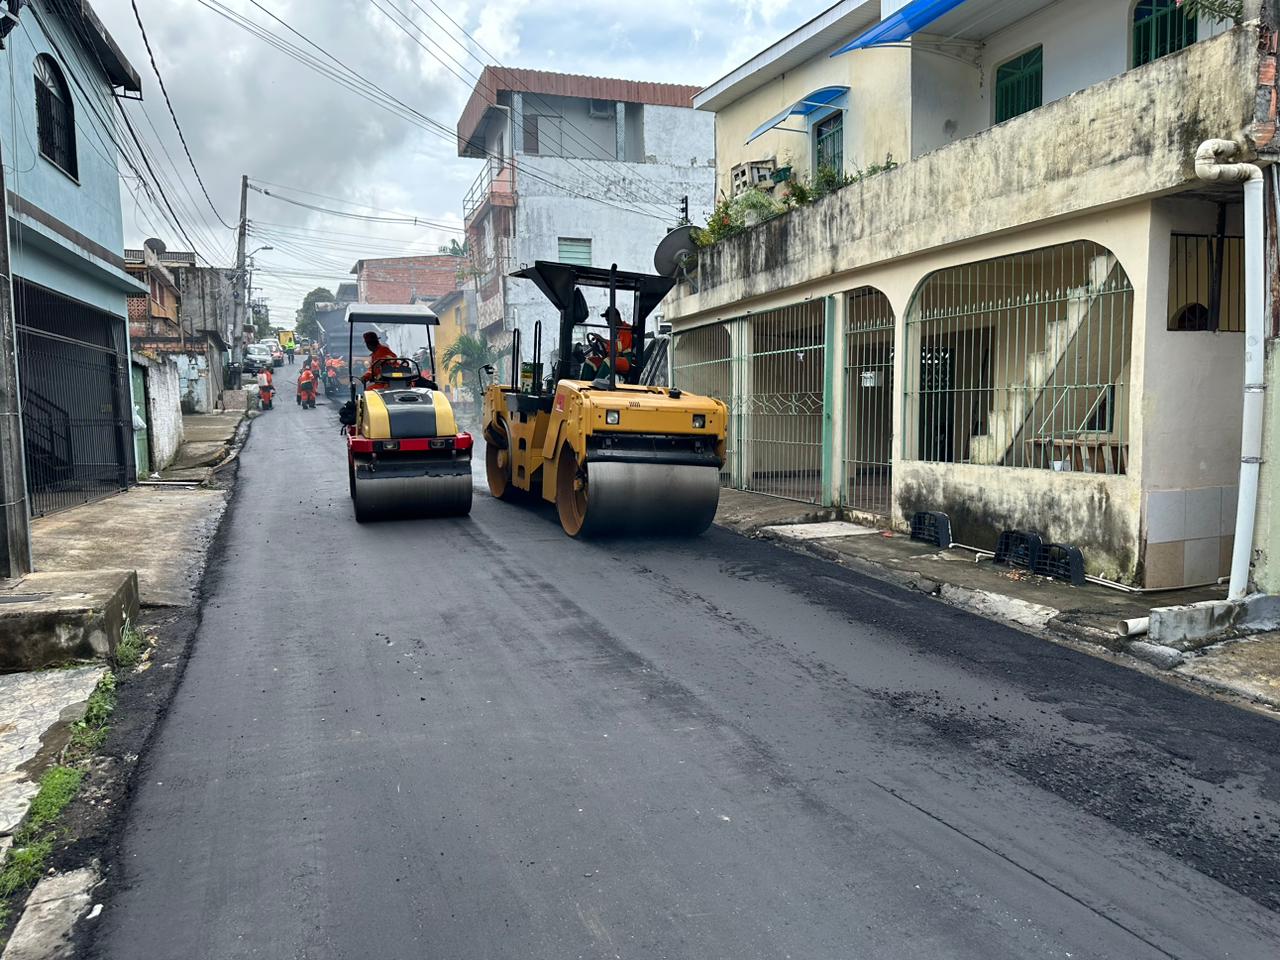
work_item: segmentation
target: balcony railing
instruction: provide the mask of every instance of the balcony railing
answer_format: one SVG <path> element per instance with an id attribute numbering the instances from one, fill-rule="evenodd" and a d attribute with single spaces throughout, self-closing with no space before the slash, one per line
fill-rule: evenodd
<path id="1" fill-rule="evenodd" d="M 490 157 L 464 198 L 464 220 L 469 221 L 478 210 L 494 196 L 499 195 L 510 199 L 514 194 L 515 170 L 513 161 Z"/>

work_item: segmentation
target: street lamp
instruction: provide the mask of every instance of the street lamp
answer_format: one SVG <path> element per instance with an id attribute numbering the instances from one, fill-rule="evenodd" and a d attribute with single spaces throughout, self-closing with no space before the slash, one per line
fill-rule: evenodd
<path id="1" fill-rule="evenodd" d="M 253 251 L 247 255 L 246 259 L 250 258 L 259 252 L 266 251 L 274 250 L 274 247 L 269 245 L 263 245 Z"/>

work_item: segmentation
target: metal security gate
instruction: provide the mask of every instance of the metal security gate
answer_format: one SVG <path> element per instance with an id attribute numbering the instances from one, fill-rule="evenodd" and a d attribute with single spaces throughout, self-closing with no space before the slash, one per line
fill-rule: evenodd
<path id="1" fill-rule="evenodd" d="M 131 471 L 129 369 L 123 320 L 15 277 L 13 285 L 27 480 L 33 516 L 42 516 L 126 489 Z"/>
<path id="2" fill-rule="evenodd" d="M 823 424 L 825 377 L 825 300 L 820 299 L 755 314 L 743 319 L 739 385 L 734 396 L 738 430 L 736 475 L 743 490 L 812 503 L 822 500 Z"/>
<path id="3" fill-rule="evenodd" d="M 683 390 L 723 400 L 732 412 L 734 408 L 732 382 L 731 337 L 728 325 L 717 323 L 676 334 L 673 339 L 672 383 Z M 736 427 L 731 413 L 727 443 L 726 462 L 720 473 L 721 486 L 729 486 L 731 482 L 730 466 L 736 458 Z"/>
<path id="4" fill-rule="evenodd" d="M 886 517 L 890 516 L 892 480 L 892 418 L 894 391 L 894 348 L 895 326 L 892 307 L 884 293 L 870 287 L 863 287 L 848 294 L 846 336 L 844 444 L 844 503 L 849 509 Z"/>

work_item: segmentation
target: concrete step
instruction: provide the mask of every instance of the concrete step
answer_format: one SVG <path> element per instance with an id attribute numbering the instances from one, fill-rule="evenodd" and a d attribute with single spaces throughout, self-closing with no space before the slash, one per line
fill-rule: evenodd
<path id="1" fill-rule="evenodd" d="M 34 573 L 18 579 L 0 581 L 0 671 L 31 670 L 76 661 L 108 657 L 119 643 L 125 624 L 139 615 L 139 588 L 135 571 L 101 570 L 97 571 Z"/>

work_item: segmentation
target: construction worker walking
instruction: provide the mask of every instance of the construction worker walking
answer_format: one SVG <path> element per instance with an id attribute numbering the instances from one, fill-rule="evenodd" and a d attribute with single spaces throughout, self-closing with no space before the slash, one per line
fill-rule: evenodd
<path id="1" fill-rule="evenodd" d="M 309 360 L 303 366 L 298 379 L 298 390 L 297 401 L 304 409 L 316 407 L 316 375 Z"/>

